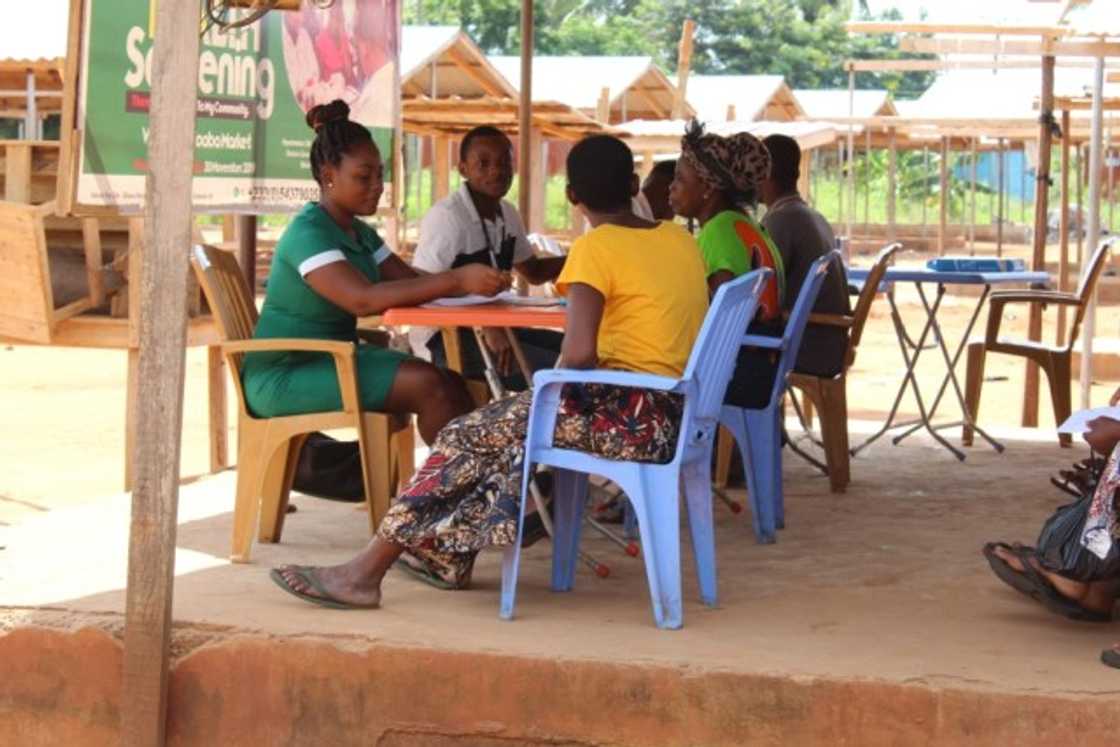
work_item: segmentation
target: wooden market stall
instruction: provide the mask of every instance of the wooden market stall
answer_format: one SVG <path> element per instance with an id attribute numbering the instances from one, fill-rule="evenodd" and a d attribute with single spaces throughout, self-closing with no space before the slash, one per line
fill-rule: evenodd
<path id="1" fill-rule="evenodd" d="M 1096 104 L 1089 131 L 1091 157 L 1090 174 L 1090 244 L 1094 243 L 1098 234 L 1100 166 L 1104 135 L 1102 100 L 1105 59 L 1120 57 L 1120 32 L 1114 12 L 1104 11 L 1105 3 L 1066 3 L 1054 24 L 1033 26 L 1004 24 L 943 24 L 896 22 L 851 23 L 849 32 L 901 35 L 899 47 L 904 51 L 943 55 L 989 55 L 1014 58 L 1033 57 L 1040 60 L 1040 83 L 1037 96 L 1039 113 L 1034 119 L 1038 153 L 1031 268 L 1037 270 L 1045 269 L 1052 142 L 1062 133 L 1054 116 L 1057 61 L 1060 57 L 1093 60 L 1093 98 Z M 1022 422 L 1023 426 L 1036 426 L 1038 422 L 1039 371 L 1035 364 L 1027 363 Z M 1082 405 L 1088 407 L 1089 355 L 1092 345 L 1094 313 L 1089 313 L 1083 338 Z M 1066 23 L 1068 14 L 1078 6 L 1090 7 L 1097 21 L 1080 27 Z M 1032 341 L 1040 340 L 1042 328 L 1041 308 L 1031 305 L 1028 335 Z M 971 106 L 980 107 L 993 103 L 986 96 L 973 94 L 967 100 Z M 1013 118 L 1011 127 L 1031 127 L 1029 122 Z M 967 123 L 972 126 L 993 128 L 989 121 Z M 1020 97 L 1012 113 L 1027 105 Z M 1072 137 L 1076 137 L 1077 124 L 1070 120 Z M 988 88 L 997 97 L 1004 89 Z M 849 78 L 854 81 L 853 66 Z"/>

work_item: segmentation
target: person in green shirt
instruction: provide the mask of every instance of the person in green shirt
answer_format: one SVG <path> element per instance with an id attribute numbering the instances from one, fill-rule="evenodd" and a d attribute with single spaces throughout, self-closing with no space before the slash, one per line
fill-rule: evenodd
<path id="1" fill-rule="evenodd" d="M 706 267 L 709 290 L 713 294 L 721 284 L 760 267 L 770 268 L 772 273 L 760 299 L 757 315 L 748 328 L 749 333 L 779 336 L 783 333 L 782 306 L 785 289 L 785 272 L 781 255 L 768 233 L 749 212 L 757 203 L 759 185 L 770 173 L 770 156 L 764 144 L 748 132 L 725 137 L 704 132 L 703 125 L 693 120 L 681 142 L 681 152 L 670 189 L 670 203 L 677 216 L 698 220 L 700 227 L 697 239 Z M 728 404 L 757 409 L 765 406 L 769 401 L 777 368 L 777 359 L 774 352 L 745 347 L 740 350 L 738 362 L 726 398 Z"/>
<path id="2" fill-rule="evenodd" d="M 316 133 L 310 152 L 311 173 L 322 189 L 320 201 L 308 203 L 293 219 L 276 246 L 265 299 L 253 338 L 305 338 L 356 341 L 356 317 L 379 314 L 390 307 L 419 305 L 437 298 L 469 294 L 493 295 L 509 286 L 508 276 L 486 265 L 469 265 L 438 274 L 418 273 L 394 255 L 371 227 L 358 218 L 375 213 L 383 191 L 381 156 L 367 128 L 348 119 L 349 107 L 340 100 L 311 108 L 306 119 Z M 394 350 L 363 344 L 356 349 L 356 367 L 362 409 L 394 413 L 416 413 L 419 435 L 429 444 L 448 421 L 474 408 L 461 377 Z M 266 417 L 338 410 L 343 406 L 333 359 L 327 354 L 299 352 L 259 352 L 246 355 L 242 375 L 247 403 L 255 415 Z"/>

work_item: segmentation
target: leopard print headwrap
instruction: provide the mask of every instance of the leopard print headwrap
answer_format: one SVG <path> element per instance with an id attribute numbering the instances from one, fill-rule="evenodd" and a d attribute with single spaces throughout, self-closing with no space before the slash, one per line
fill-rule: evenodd
<path id="1" fill-rule="evenodd" d="M 754 196 L 760 182 L 769 176 L 771 163 L 769 152 L 759 139 L 748 133 L 737 133 L 727 137 L 705 133 L 702 124 L 693 119 L 681 141 L 681 156 L 694 170 L 700 179 L 712 188 L 734 196 Z"/>

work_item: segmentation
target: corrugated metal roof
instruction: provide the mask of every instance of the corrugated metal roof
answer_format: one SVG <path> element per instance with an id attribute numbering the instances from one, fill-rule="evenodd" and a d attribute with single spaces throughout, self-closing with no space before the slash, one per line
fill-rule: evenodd
<path id="1" fill-rule="evenodd" d="M 498 70 L 469 36 L 457 26 L 404 26 L 402 30 L 401 48 L 402 94 L 406 97 L 420 95 L 433 96 L 431 68 L 434 62 L 436 69 L 436 82 L 435 95 L 440 98 L 455 96 L 467 98 L 482 96 L 516 96 L 516 90 Z"/>
<path id="2" fill-rule="evenodd" d="M 780 94 L 785 83 L 782 75 L 691 75 L 688 81 L 686 95 L 689 102 L 696 110 L 698 118 L 704 121 L 713 122 L 726 120 L 729 107 L 735 106 L 735 119 L 743 121 L 750 121 L 761 117 L 769 103 Z"/>
<path id="3" fill-rule="evenodd" d="M 558 101 L 579 109 L 592 110 L 596 109 L 601 89 L 605 87 L 609 89 L 612 102 L 627 89 L 639 81 L 654 66 L 651 56 L 622 57 L 601 56 L 535 56 L 533 60 L 533 99 Z M 515 56 L 494 56 L 489 59 L 503 76 L 519 91 L 521 77 L 520 58 Z"/>
<path id="4" fill-rule="evenodd" d="M 1033 105 L 1041 92 L 1041 71 L 1037 69 L 1002 69 L 997 71 L 985 70 L 952 70 L 941 73 L 927 91 L 912 104 L 905 107 L 907 116 L 919 118 L 1000 119 L 1018 118 L 1035 119 L 1038 115 Z M 1079 96 L 1091 89 L 1092 69 L 1059 67 L 1055 71 L 1055 96 Z M 1112 92 L 1106 86 L 1106 93 Z"/>
<path id="5" fill-rule="evenodd" d="M 850 112 L 849 93 L 848 89 L 794 89 L 794 95 L 805 111 L 808 119 L 825 120 L 848 117 Z M 861 117 L 896 114 L 898 110 L 888 91 L 884 89 L 854 90 L 854 116 Z"/>

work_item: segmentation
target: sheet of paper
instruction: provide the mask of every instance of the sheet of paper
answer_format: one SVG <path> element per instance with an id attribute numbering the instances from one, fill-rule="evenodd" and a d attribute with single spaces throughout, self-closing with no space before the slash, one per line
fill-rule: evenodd
<path id="1" fill-rule="evenodd" d="M 431 307 L 450 307 L 469 306 L 493 303 L 501 303 L 522 306 L 554 306 L 564 304 L 564 299 L 529 296 L 520 296 L 510 291 L 506 291 L 493 296 L 469 295 L 457 297 L 447 297 L 434 300 L 424 305 Z"/>
<path id="2" fill-rule="evenodd" d="M 431 307 L 450 307 L 467 306 L 494 303 L 500 300 L 500 295 L 491 297 L 479 295 L 467 295 L 456 297 L 448 297 L 436 299 L 424 305 Z"/>
<path id="3" fill-rule="evenodd" d="M 1081 434 L 1088 430 L 1088 422 L 1098 417 L 1108 417 L 1113 419 L 1120 420 L 1120 407 L 1100 407 L 1075 412 L 1057 428 L 1058 433 Z"/>

